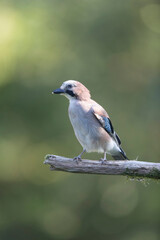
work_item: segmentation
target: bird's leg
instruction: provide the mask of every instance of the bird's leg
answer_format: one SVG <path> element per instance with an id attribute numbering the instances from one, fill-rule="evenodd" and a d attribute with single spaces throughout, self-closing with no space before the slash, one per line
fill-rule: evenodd
<path id="1" fill-rule="evenodd" d="M 78 163 L 78 161 L 81 161 L 82 160 L 81 157 L 84 152 L 86 152 L 86 149 L 82 149 L 84 150 L 77 156 L 72 159 Z"/>
<path id="2" fill-rule="evenodd" d="M 106 152 L 104 152 L 104 158 L 102 158 L 100 159 L 102 166 L 104 163 L 105 165 L 107 160 L 106 156 Z"/>

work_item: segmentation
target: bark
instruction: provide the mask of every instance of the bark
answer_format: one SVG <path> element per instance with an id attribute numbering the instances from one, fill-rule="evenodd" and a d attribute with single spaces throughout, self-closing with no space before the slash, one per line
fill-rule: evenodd
<path id="1" fill-rule="evenodd" d="M 100 174 L 107 175 L 119 175 L 135 177 L 145 177 L 155 179 L 160 179 L 160 163 L 147 162 L 134 160 L 122 160 L 110 161 L 106 161 L 105 164 L 102 164 L 101 161 L 84 159 L 80 161 L 74 161 L 73 159 L 55 155 L 47 155 L 45 159 L 44 163 L 50 165 L 50 170 L 58 171 L 62 171 L 76 173 Z"/>

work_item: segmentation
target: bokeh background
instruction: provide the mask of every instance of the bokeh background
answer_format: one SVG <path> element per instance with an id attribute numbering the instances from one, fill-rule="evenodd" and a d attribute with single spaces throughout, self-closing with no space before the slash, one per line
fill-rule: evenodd
<path id="1" fill-rule="evenodd" d="M 48 166 L 43 165 L 44 156 L 49 153 L 73 157 L 80 153 L 81 147 L 75 137 L 67 114 L 68 100 L 63 97 L 51 95 L 52 90 L 59 87 L 64 80 L 73 79 L 81 81 L 91 91 L 92 97 L 106 109 L 111 117 L 114 126 L 121 138 L 123 147 L 130 159 L 135 159 L 138 155 L 140 160 L 159 162 L 160 158 L 159 142 L 160 136 L 159 121 L 160 81 L 160 4 L 158 0 L 111 1 L 107 0 L 15 0 L 0 0 L 0 7 L 0 240 L 16 240 L 87 239 L 134 240 L 160 240 L 160 184 L 156 181 L 132 181 L 126 177 L 70 174 L 58 172 L 50 172 Z M 86 154 L 84 158 L 99 159 L 102 155 L 94 154 Z"/>

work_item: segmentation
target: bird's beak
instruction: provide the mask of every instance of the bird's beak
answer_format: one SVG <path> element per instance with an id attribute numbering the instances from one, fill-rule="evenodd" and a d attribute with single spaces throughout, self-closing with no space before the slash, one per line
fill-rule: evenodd
<path id="1" fill-rule="evenodd" d="M 60 88 L 59 88 L 55 90 L 51 93 L 54 94 L 60 94 L 64 93 L 64 90 Z"/>

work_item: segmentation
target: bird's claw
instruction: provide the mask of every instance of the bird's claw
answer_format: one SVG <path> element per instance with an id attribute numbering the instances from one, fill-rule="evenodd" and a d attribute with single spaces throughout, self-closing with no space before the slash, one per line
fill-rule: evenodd
<path id="1" fill-rule="evenodd" d="M 107 160 L 102 158 L 100 159 L 101 165 L 106 165 L 107 164 Z"/>
<path id="2" fill-rule="evenodd" d="M 82 161 L 81 157 L 77 156 L 73 158 L 73 162 L 74 160 L 77 164 Z"/>

